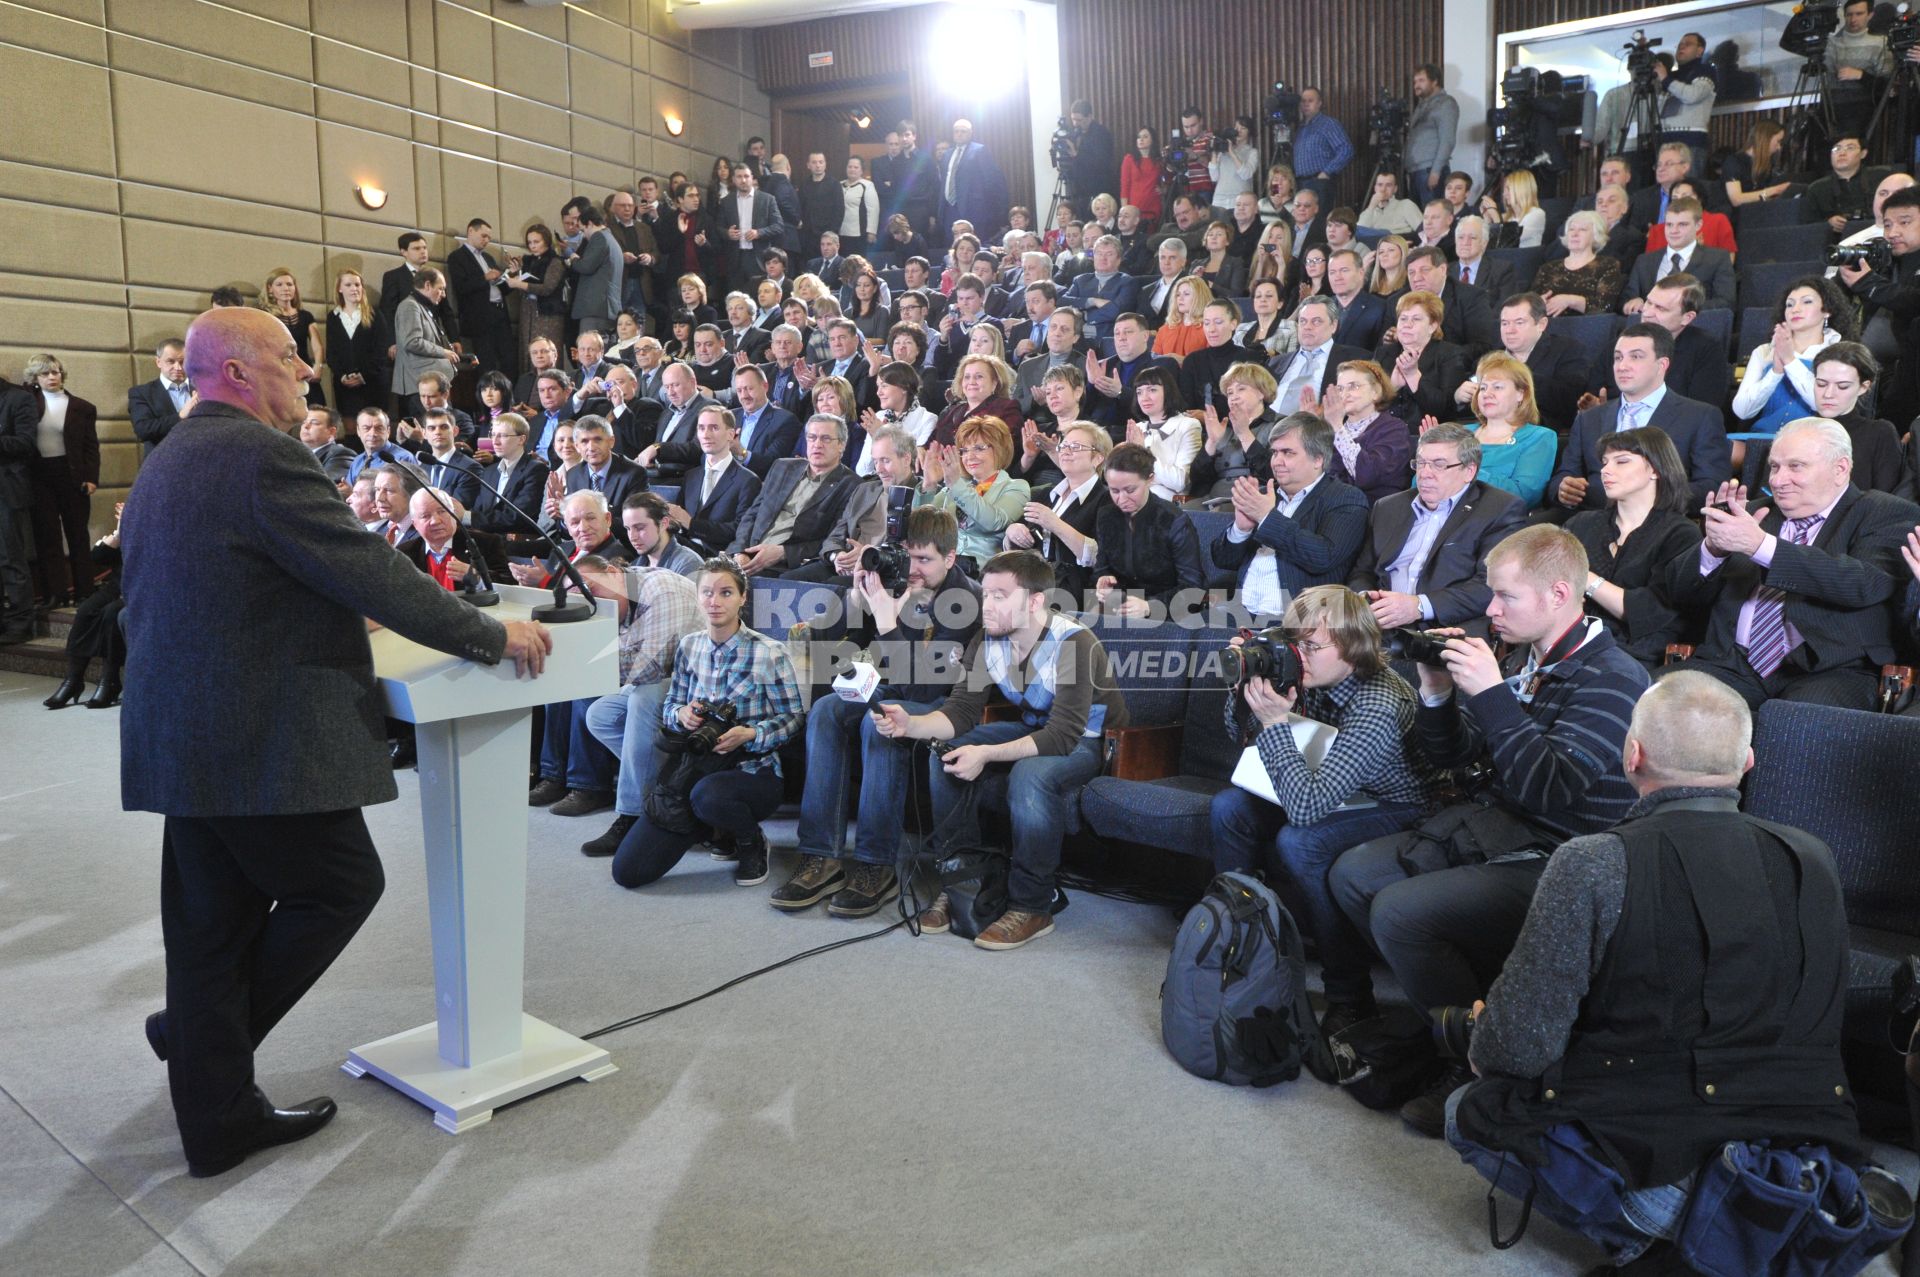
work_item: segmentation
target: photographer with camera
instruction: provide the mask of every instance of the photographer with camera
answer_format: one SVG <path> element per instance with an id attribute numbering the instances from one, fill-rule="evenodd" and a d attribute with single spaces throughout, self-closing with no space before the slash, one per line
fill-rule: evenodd
<path id="1" fill-rule="evenodd" d="M 1920 187 L 1910 186 L 1887 195 L 1881 204 L 1880 221 L 1888 257 L 1885 265 L 1876 270 L 1869 253 L 1851 254 L 1839 267 L 1839 278 L 1863 304 L 1862 341 L 1890 372 L 1885 378 L 1880 409 L 1884 416 L 1898 423 L 1909 422 L 1920 409 L 1920 354 L 1920 295 L 1920 203 Z"/>
<path id="2" fill-rule="evenodd" d="M 1328 876 L 1333 895 L 1360 934 L 1370 936 L 1416 1008 L 1470 1005 L 1484 995 L 1518 933 L 1541 871 L 1553 849 L 1570 836 L 1607 829 L 1625 816 L 1633 797 L 1620 768 L 1621 750 L 1635 701 L 1648 685 L 1648 674 L 1583 608 L 1589 568 L 1581 543 L 1560 527 L 1522 528 L 1494 546 L 1485 558 L 1491 631 L 1509 647 L 1503 663 L 1487 641 L 1458 632 L 1435 643 L 1402 643 L 1418 665 L 1420 707 L 1416 716 L 1426 756 L 1437 765 L 1470 770 L 1465 783 L 1473 797 L 1443 810 L 1418 828 L 1361 845 L 1341 855 Z M 1435 1089 L 1406 1103 L 1400 1114 L 1417 1132 L 1439 1138 L 1445 1098 L 1467 1078 L 1456 1065 Z M 1328 971 L 1360 995 L 1359 1011 L 1370 1008 L 1369 974 L 1362 963 L 1356 971 Z"/>
<path id="3" fill-rule="evenodd" d="M 1210 220 L 1232 222 L 1235 201 L 1240 194 L 1254 192 L 1260 161 L 1256 143 L 1258 126 L 1250 115 L 1236 115 L 1233 120 L 1230 134 L 1211 138 L 1211 153 L 1207 160 L 1207 171 L 1212 184 Z"/>
<path id="4" fill-rule="evenodd" d="M 882 702 L 870 716 L 877 732 L 886 738 L 946 742 L 928 757 L 936 838 L 944 850 L 979 849 L 978 803 L 1006 809 L 1011 825 L 1008 910 L 975 938 L 975 945 L 988 950 L 1010 950 L 1052 932 L 1055 880 L 1068 818 L 1082 787 L 1100 772 L 1104 729 L 1127 725 L 1127 710 L 1102 644 L 1086 626 L 1048 608 L 1054 578 L 1050 565 L 1030 551 L 1008 551 L 987 560 L 982 572 L 982 631 L 967 653 L 967 673 L 938 708 L 917 715 L 896 702 Z M 950 929 L 949 899 L 944 892 L 921 917 L 922 934 L 943 934 Z M 1019 714 L 1013 721 L 982 722 L 989 694 L 996 687 Z"/>
<path id="5" fill-rule="evenodd" d="M 930 713 L 950 694 L 962 671 L 961 657 L 980 632 L 980 587 L 956 566 L 957 523 L 950 511 L 921 508 L 910 513 L 902 546 L 861 547 L 848 610 L 841 625 L 815 629 L 815 643 L 841 640 L 865 654 L 838 667 L 858 673 L 870 668 L 880 681 L 862 700 L 839 694 L 816 696 L 806 724 L 807 773 L 798 828 L 799 865 L 791 878 L 771 895 L 770 904 L 785 911 L 799 911 L 829 897 L 828 912 L 845 917 L 870 916 L 899 892 L 896 868 L 911 780 L 911 744 L 881 735 L 869 711 L 888 701 L 910 714 Z M 849 857 L 843 854 L 855 751 L 861 768 L 854 847 Z"/>
<path id="6" fill-rule="evenodd" d="M 1363 599 L 1342 585 L 1318 585 L 1294 595 L 1278 628 L 1235 638 L 1228 665 L 1244 672 L 1226 702 L 1226 729 L 1232 742 L 1255 744 L 1274 799 L 1232 786 L 1213 796 L 1210 812 L 1212 861 L 1215 873 L 1231 871 L 1285 879 L 1302 905 L 1303 932 L 1316 940 L 1327 973 L 1325 1031 L 1331 1033 L 1358 1021 L 1371 998 L 1371 990 L 1352 981 L 1372 960 L 1365 941 L 1328 893 L 1327 871 L 1343 852 L 1359 844 L 1408 829 L 1434 809 L 1441 780 L 1415 739 L 1416 693 L 1388 663 L 1385 639 Z M 1307 760 L 1289 723 L 1297 705 L 1299 717 L 1334 728 L 1338 732 L 1316 764 Z"/>
<path id="7" fill-rule="evenodd" d="M 1706 173 L 1709 141 L 1708 129 L 1718 88 L 1704 61 L 1705 42 L 1698 34 L 1683 35 L 1675 50 L 1679 60 L 1670 68 L 1664 59 L 1656 58 L 1652 65 L 1653 74 L 1660 91 L 1661 136 L 1664 143 L 1679 143 L 1689 147 L 1692 173 Z"/>
<path id="8" fill-rule="evenodd" d="M 1446 1136 L 1464 1160 L 1496 1186 L 1604 1247 L 1622 1271 L 1679 1271 L 1674 1243 L 1683 1233 L 1721 1263 L 1685 1271 L 1755 1271 L 1732 1248 L 1749 1241 L 1770 1254 L 1782 1231 L 1800 1231 L 1786 1248 L 1811 1261 L 1797 1246 L 1858 1226 L 1845 1217 L 1868 1215 L 1863 1261 L 1893 1240 L 1889 1217 L 1912 1216 L 1903 1189 L 1875 1172 L 1851 1194 L 1838 1191 L 1865 1162 L 1841 1046 L 1850 938 L 1833 852 L 1812 834 L 1741 813 L 1740 779 L 1753 764 L 1751 715 L 1738 697 L 1704 676 L 1679 672 L 1662 679 L 1635 704 L 1623 746 L 1624 776 L 1638 798 L 1619 825 L 1566 841 L 1545 865 L 1510 957 L 1469 1021 L 1456 1013 L 1476 1079 L 1447 1101 Z M 1767 1183 L 1765 1205 L 1755 1198 L 1766 1170 L 1756 1165 L 1719 1200 L 1715 1166 L 1766 1157 L 1749 1142 L 1791 1150 L 1797 1187 Z M 1791 1200 L 1811 1188 L 1817 1211 L 1799 1212 Z M 1824 1255 L 1805 1271 L 1857 1272 L 1858 1263 L 1827 1269 Z"/>
<path id="9" fill-rule="evenodd" d="M 735 885 L 752 886 L 767 880 L 769 851 L 759 824 L 779 807 L 783 794 L 777 749 L 802 727 L 805 715 L 797 676 L 785 646 L 745 626 L 740 618 L 751 596 L 745 574 L 729 560 L 711 558 L 695 581 L 704 628 L 683 638 L 673 661 L 672 682 L 661 708 L 660 749 L 670 756 L 658 760 L 655 782 L 645 796 L 643 814 L 622 839 L 611 866 L 614 882 L 630 889 L 648 885 L 669 872 L 696 840 L 716 835 L 730 837 L 738 855 L 734 871 Z"/>

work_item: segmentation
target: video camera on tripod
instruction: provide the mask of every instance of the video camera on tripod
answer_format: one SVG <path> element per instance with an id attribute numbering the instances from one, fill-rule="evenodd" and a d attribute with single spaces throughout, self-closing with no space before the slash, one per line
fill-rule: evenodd
<path id="1" fill-rule="evenodd" d="M 1059 172 L 1074 158 L 1077 133 L 1066 116 L 1060 116 L 1049 142 L 1049 158 L 1054 171 Z"/>
<path id="2" fill-rule="evenodd" d="M 1370 144 L 1375 157 L 1374 166 L 1377 171 L 1398 173 L 1402 167 L 1402 158 L 1410 111 L 1407 99 L 1392 97 L 1388 88 L 1382 87 L 1378 91 L 1375 101 L 1369 109 L 1366 120 Z"/>
<path id="3" fill-rule="evenodd" d="M 1790 17 L 1783 30 L 1778 45 L 1784 51 L 1811 61 L 1824 59 L 1832 35 L 1840 25 L 1840 0 L 1806 0 Z"/>
<path id="4" fill-rule="evenodd" d="M 1586 123 L 1585 108 L 1591 85 L 1586 76 L 1564 77 L 1560 72 L 1516 65 L 1505 72 L 1500 86 L 1504 105 L 1488 112 L 1487 120 L 1494 133 L 1489 150 L 1490 167 L 1502 175 L 1524 169 L 1559 172 L 1566 167 L 1558 136 L 1563 130 L 1578 129 Z"/>
<path id="5" fill-rule="evenodd" d="M 1300 94 L 1281 80 L 1276 80 L 1264 102 L 1264 113 L 1272 135 L 1271 162 L 1291 167 L 1293 135 L 1300 122 Z"/>
<path id="6" fill-rule="evenodd" d="M 1655 69 L 1656 57 L 1652 50 L 1663 45 L 1663 38 L 1647 38 L 1643 30 L 1636 30 L 1630 40 L 1622 47 L 1626 54 L 1626 67 L 1630 82 L 1638 88 L 1651 89 L 1657 85 L 1657 75 Z"/>
<path id="7" fill-rule="evenodd" d="M 1889 53 L 1896 63 L 1904 62 L 1907 54 L 1920 45 L 1920 13 L 1904 3 L 1896 8 L 1896 15 L 1885 33 Z"/>

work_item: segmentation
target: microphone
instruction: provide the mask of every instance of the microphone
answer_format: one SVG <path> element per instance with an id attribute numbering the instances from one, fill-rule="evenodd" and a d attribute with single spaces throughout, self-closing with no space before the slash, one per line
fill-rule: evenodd
<path id="1" fill-rule="evenodd" d="M 560 562 L 561 571 L 555 574 L 553 589 L 553 603 L 531 609 L 531 619 L 548 624 L 574 623 L 591 619 L 596 613 L 590 593 L 575 567 L 551 542 L 545 530 L 521 508 L 496 487 L 492 490 L 502 505 L 511 511 L 535 533 L 536 537 L 550 546 Z M 415 463 L 396 462 L 430 489 L 424 473 Z M 578 592 L 580 598 L 569 601 L 567 595 L 569 585 Z"/>
<path id="2" fill-rule="evenodd" d="M 483 557 L 477 544 L 469 538 L 472 561 L 470 574 L 463 580 L 461 592 L 474 607 L 488 607 L 498 605 L 500 598 L 487 576 Z M 424 470 L 402 449 L 396 450 L 391 443 L 382 448 L 381 456 L 419 481 L 422 489 L 454 520 L 456 537 L 463 531 L 459 516 L 440 496 Z"/>

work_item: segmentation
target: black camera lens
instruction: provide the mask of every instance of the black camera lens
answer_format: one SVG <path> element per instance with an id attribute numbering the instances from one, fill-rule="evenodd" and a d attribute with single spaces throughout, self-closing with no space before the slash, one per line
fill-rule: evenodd
<path id="1" fill-rule="evenodd" d="M 1467 1061 L 1476 1021 L 1472 1010 L 1466 1007 L 1453 1006 L 1430 1009 L 1431 1027 L 1435 1047 L 1441 1056 L 1449 1060 Z"/>
<path id="2" fill-rule="evenodd" d="M 1444 668 L 1445 645 L 1451 636 L 1437 634 L 1429 631 L 1409 628 L 1401 628 L 1389 632 L 1390 645 L 1397 648 L 1403 657 L 1416 663 L 1438 668 Z"/>
<path id="3" fill-rule="evenodd" d="M 1238 686 L 1253 678 L 1266 678 L 1277 692 L 1283 693 L 1300 685 L 1303 672 L 1299 654 L 1285 630 L 1275 627 L 1249 635 L 1239 647 L 1229 647 L 1222 652 L 1223 669 L 1229 685 Z"/>
<path id="4" fill-rule="evenodd" d="M 904 547 L 888 543 L 868 547 L 863 550 L 860 560 L 861 569 L 875 574 L 884 589 L 898 598 L 909 589 L 911 564 L 910 558 Z"/>

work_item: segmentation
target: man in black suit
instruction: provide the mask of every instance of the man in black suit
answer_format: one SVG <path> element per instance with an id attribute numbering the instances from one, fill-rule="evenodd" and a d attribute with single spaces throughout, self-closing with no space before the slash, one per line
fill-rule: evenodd
<path id="1" fill-rule="evenodd" d="M 689 465 L 684 474 L 679 503 L 668 505 L 672 522 L 684 532 L 683 540 L 704 555 L 723 554 L 736 536 L 738 525 L 761 489 L 761 478 L 745 466 L 736 452 L 739 436 L 737 420 L 730 410 L 712 403 L 702 410 L 696 429 L 699 452 L 699 462 Z"/>
<path id="2" fill-rule="evenodd" d="M 1303 397 L 1310 395 L 1314 404 L 1335 381 L 1340 364 L 1351 361 L 1371 359 L 1371 352 L 1360 347 L 1342 345 L 1333 340 L 1342 315 L 1338 299 L 1323 294 L 1303 299 L 1294 315 L 1298 345 L 1292 353 L 1277 357 L 1267 365 L 1278 386 L 1272 409 L 1283 416 L 1303 410 Z"/>
<path id="3" fill-rule="evenodd" d="M 598 416 L 606 421 L 613 437 L 615 453 L 624 457 L 634 457 L 654 442 L 663 411 L 661 402 L 641 397 L 635 371 L 623 364 L 613 365 L 603 379 L 605 394 L 584 404 L 581 415 Z"/>
<path id="4" fill-rule="evenodd" d="M 1582 411 L 1576 418 L 1549 488 L 1559 509 L 1547 516 L 1557 523 L 1576 510 L 1604 508 L 1605 500 L 1600 481 L 1600 440 L 1617 430 L 1642 427 L 1660 428 L 1671 438 L 1690 478 L 1690 508 L 1697 509 L 1731 474 L 1731 454 L 1721 410 L 1674 393 L 1664 381 L 1673 351 L 1673 339 L 1666 329 L 1650 323 L 1633 323 L 1615 341 L 1612 358 L 1614 377 L 1621 393 L 1617 400 L 1608 400 Z"/>
<path id="5" fill-rule="evenodd" d="M 403 258 L 402 264 L 386 272 L 383 276 L 378 308 L 390 332 L 396 332 L 396 313 L 401 303 L 416 291 L 415 276 L 429 265 L 430 247 L 424 235 L 411 231 L 398 236 L 397 243 Z M 431 312 L 443 335 L 456 353 L 463 350 L 463 335 L 451 297 L 444 295 L 435 303 L 423 296 L 421 301 Z M 397 351 L 390 347 L 387 361 L 395 362 Z"/>
<path id="6" fill-rule="evenodd" d="M 1067 145 L 1068 159 L 1063 169 L 1074 211 L 1084 218 L 1092 216 L 1091 200 L 1101 193 L 1117 194 L 1119 190 L 1119 163 L 1111 130 L 1094 118 L 1092 103 L 1085 98 L 1075 100 L 1069 108 L 1068 119 L 1070 129 Z"/>
<path id="7" fill-rule="evenodd" d="M 1669 563 L 1665 582 L 1677 608 L 1704 624 L 1706 636 L 1682 668 L 1698 668 L 1728 684 L 1755 709 L 1772 697 L 1865 710 L 1873 708 L 1881 665 L 1895 660 L 1895 611 L 1905 580 L 1900 551 L 1920 518 L 1920 508 L 1893 495 L 1853 487 L 1850 437 L 1835 421 L 1804 417 L 1779 429 L 1768 457 L 1770 502 L 1748 509 L 1746 488 L 1730 481 L 1716 488 L 1704 510 L 1704 536 L 1699 552 Z"/>
<path id="8" fill-rule="evenodd" d="M 1422 247 L 1408 252 L 1406 260 L 1407 279 L 1410 290 L 1431 292 L 1440 298 L 1443 308 L 1442 340 L 1462 348 L 1471 363 L 1498 345 L 1498 326 L 1489 294 L 1474 286 L 1459 282 L 1449 275 L 1445 253 L 1439 247 Z"/>
<path id="9" fill-rule="evenodd" d="M 472 527 L 498 534 L 525 534 L 528 525 L 512 507 L 534 520 L 538 519 L 544 499 L 549 469 L 544 459 L 528 453 L 529 425 L 518 413 L 505 413 L 495 418 L 489 434 L 497 461 L 483 473 L 481 492 L 471 511 Z"/>
<path id="10" fill-rule="evenodd" d="M 460 526 L 457 515 L 465 511 L 464 504 L 446 490 L 422 488 L 414 493 L 410 505 L 411 524 L 420 535 L 396 548 L 417 568 L 431 576 L 447 590 L 460 590 L 477 563 L 487 584 L 514 583 L 504 540 L 493 534 Z"/>
<path id="11" fill-rule="evenodd" d="M 775 576 L 846 547 L 827 541 L 855 489 L 864 482 L 840 462 L 848 441 L 847 424 L 835 416 L 820 413 L 807 420 L 804 432 L 805 456 L 782 458 L 771 468 L 756 499 L 741 519 L 728 552 L 746 574 Z"/>
<path id="12" fill-rule="evenodd" d="M 799 330 L 790 325 L 782 324 L 775 327 L 770 334 L 769 360 L 760 366 L 767 383 L 769 402 L 797 416 L 804 411 L 808 391 L 801 381 L 800 366 L 803 362 L 804 342 Z"/>
<path id="13" fill-rule="evenodd" d="M 1306 251 L 1315 245 L 1326 246 L 1326 213 L 1331 210 L 1322 208 L 1320 196 L 1310 188 L 1303 187 L 1297 191 L 1289 206 L 1293 239 L 1292 256 L 1294 263 L 1303 263 Z"/>
<path id="14" fill-rule="evenodd" d="M 184 340 L 170 337 L 159 344 L 155 352 L 155 362 L 159 375 L 153 380 L 131 388 L 127 394 L 132 430 L 143 446 L 142 457 L 151 455 L 154 448 L 168 433 L 193 402 L 193 390 L 186 376 L 184 357 Z"/>
<path id="15" fill-rule="evenodd" d="M 1697 242 L 1704 214 L 1699 201 L 1685 197 L 1671 202 L 1666 215 L 1667 248 L 1643 254 L 1636 261 L 1623 288 L 1621 313 L 1637 317 L 1653 284 L 1677 274 L 1686 274 L 1697 280 L 1705 292 L 1705 308 L 1732 309 L 1738 283 L 1731 254 Z"/>
<path id="16" fill-rule="evenodd" d="M 310 406 L 300 427 L 299 437 L 331 479 L 344 488 L 346 477 L 356 455 L 352 450 L 337 442 L 339 418 L 332 410 L 323 406 Z"/>
<path id="17" fill-rule="evenodd" d="M 1452 277 L 1481 290 L 1488 297 L 1496 302 L 1528 287 L 1528 281 L 1520 281 L 1512 264 L 1508 261 L 1486 257 L 1488 238 L 1485 221 L 1476 214 L 1457 219 L 1453 229 L 1455 262 L 1450 271 Z"/>
<path id="18" fill-rule="evenodd" d="M 1525 523 L 1525 509 L 1513 494 L 1477 481 L 1480 447 L 1474 435 L 1463 427 L 1447 424 L 1430 428 L 1419 440 L 1415 456 L 1415 489 L 1389 495 L 1375 504 L 1369 517 L 1369 529 L 1348 584 L 1365 595 L 1382 630 L 1412 625 L 1458 626 L 1481 638 L 1487 634 L 1485 610 L 1492 593 L 1486 583 L 1485 556 L 1494 545 Z"/>
<path id="19" fill-rule="evenodd" d="M 1177 387 L 1178 361 L 1168 356 L 1155 356 L 1152 351 L 1152 330 L 1145 316 L 1130 311 L 1117 317 L 1113 325 L 1114 354 L 1103 360 L 1095 350 L 1087 351 L 1084 364 L 1087 389 L 1083 410 L 1089 419 L 1104 425 L 1117 440 L 1124 440 L 1126 422 L 1143 417 L 1135 396 L 1135 382 L 1140 372 L 1150 368 L 1163 369 Z"/>
<path id="20" fill-rule="evenodd" d="M 760 271 L 759 249 L 777 243 L 784 227 L 777 202 L 771 195 L 757 189 L 754 174 L 750 167 L 742 165 L 734 167 L 732 175 L 733 193 L 722 198 L 714 212 L 714 222 L 724 243 L 728 285 L 733 290 L 744 290 Z"/>
<path id="21" fill-rule="evenodd" d="M 583 460 L 567 477 L 567 493 L 590 490 L 602 493 L 611 509 L 619 509 L 629 495 L 649 488 L 647 473 L 641 466 L 614 452 L 612 433 L 605 420 L 595 415 L 575 419 L 573 424 L 575 444 Z"/>
<path id="22" fill-rule="evenodd" d="M 537 401 L 536 381 L 540 373 L 560 367 L 559 349 L 554 341 L 545 337 L 536 337 L 528 343 L 529 370 L 518 377 L 513 388 L 512 401 L 513 405 L 534 405 Z"/>
<path id="23" fill-rule="evenodd" d="M 912 120 L 901 120 L 898 127 L 901 139 L 900 211 L 916 231 L 929 236 L 934 234 L 940 190 L 938 177 L 931 152 L 918 147 L 917 127 Z"/>
<path id="24" fill-rule="evenodd" d="M 761 188 L 774 198 L 779 209 L 784 229 L 777 245 L 769 246 L 768 253 L 776 248 L 790 257 L 801 252 L 803 212 L 798 192 L 792 179 L 789 159 L 783 154 L 775 154 L 770 158 L 766 175 L 760 181 Z M 790 282 L 783 280 L 783 291 L 790 288 Z"/>
<path id="25" fill-rule="evenodd" d="M 39 403 L 29 388 L 15 386 L 0 377 L 0 645 L 24 644 L 33 638 L 33 590 L 28 569 L 26 532 L 34 503 L 30 469 L 38 457 L 37 434 L 42 414 Z"/>
<path id="26" fill-rule="evenodd" d="M 839 246 L 837 232 L 844 216 L 844 198 L 840 183 L 827 175 L 827 156 L 821 151 L 809 152 L 806 161 L 806 175 L 794 181 L 802 213 L 800 244 L 804 248 L 819 247 L 823 257 L 830 255 L 822 240 L 826 234 L 833 233 L 835 237 L 831 256 L 837 259 Z M 838 279 L 826 279 L 822 278 L 830 288 L 837 287 Z"/>
<path id="27" fill-rule="evenodd" d="M 1718 407 L 1725 402 L 1733 373 L 1725 348 L 1718 338 L 1692 326 L 1705 298 L 1704 289 L 1689 275 L 1676 275 L 1663 280 L 1649 292 L 1639 316 L 1641 322 L 1654 324 L 1667 331 L 1673 340 L 1673 356 L 1665 378 L 1668 388 L 1688 399 Z M 1610 357 L 1594 357 L 1588 377 L 1589 396 L 1583 396 L 1579 406 L 1582 411 L 1618 393 Z"/>
<path id="28" fill-rule="evenodd" d="M 847 381 L 852 388 L 858 411 L 863 412 L 877 404 L 871 366 L 861 351 L 859 330 L 851 320 L 837 318 L 828 321 L 825 327 L 828 337 L 829 355 L 813 367 L 817 374 L 839 377 Z"/>
<path id="29" fill-rule="evenodd" d="M 450 493 L 464 507 L 471 510 L 478 501 L 483 483 L 479 465 L 457 447 L 458 428 L 449 409 L 437 408 L 426 411 L 422 424 L 426 452 L 419 461 L 431 484 Z"/>
<path id="30" fill-rule="evenodd" d="M 822 231 L 815 242 L 820 255 L 807 261 L 805 272 L 816 276 L 832 292 L 837 293 L 841 285 L 841 272 L 845 260 L 840 251 L 840 241 L 837 231 Z"/>
<path id="31" fill-rule="evenodd" d="M 501 267 L 487 251 L 492 239 L 492 227 L 482 218 L 473 218 L 467 225 L 465 242 L 449 254 L 448 275 L 453 298 L 460 315 L 461 328 L 479 362 L 479 373 L 511 370 L 517 362 L 513 348 L 513 324 L 507 308 Z"/>
<path id="32" fill-rule="evenodd" d="M 1213 562 L 1236 571 L 1235 595 L 1251 616 L 1279 619 L 1293 595 L 1312 586 L 1344 583 L 1353 568 L 1368 531 L 1369 513 L 1365 494 L 1325 472 L 1335 456 L 1333 431 L 1321 417 L 1304 411 L 1283 417 L 1267 440 L 1272 483 L 1248 476 L 1234 480 L 1232 495 L 1234 520 L 1212 543 Z"/>
<path id="33" fill-rule="evenodd" d="M 1524 292 L 1509 297 L 1500 308 L 1499 331 L 1501 346 L 1508 354 L 1525 363 L 1534 381 L 1534 395 L 1541 419 L 1538 423 L 1564 436 L 1570 428 L 1589 377 L 1588 355 L 1567 337 L 1549 331 L 1549 319 L 1544 300 L 1538 293 Z M 1456 389 L 1455 403 L 1470 406 L 1475 386 L 1471 379 Z"/>
<path id="34" fill-rule="evenodd" d="M 700 391 L 691 367 L 683 362 L 676 361 L 669 365 L 662 378 L 665 405 L 655 442 L 636 457 L 640 465 L 654 472 L 656 480 L 673 482 L 684 468 L 683 464 L 657 459 L 660 450 L 669 444 L 693 443 L 700 410 L 717 402 Z"/>
<path id="35" fill-rule="evenodd" d="M 1394 313 L 1383 297 L 1364 290 L 1364 274 L 1359 253 L 1352 249 L 1340 249 L 1329 255 L 1327 266 L 1327 285 L 1341 307 L 1341 320 L 1334 339 L 1338 344 L 1374 350 L 1393 323 Z"/>
<path id="36" fill-rule="evenodd" d="M 325 1097 L 277 1110 L 255 1083 L 254 1052 L 351 940 L 383 892 L 381 865 L 359 809 L 398 796 L 381 728 L 366 623 L 368 617 L 423 645 L 487 665 L 511 658 L 523 674 L 541 671 L 552 640 L 537 623 L 499 621 L 450 597 L 367 532 L 290 432 L 304 416 L 306 384 L 313 376 L 283 325 L 258 309 L 228 308 L 203 313 L 187 332 L 186 367 L 201 399 L 187 423 L 142 468 L 124 519 L 128 683 L 120 721 L 122 802 L 127 810 L 163 813 L 161 905 L 166 964 L 166 1007 L 146 1021 L 147 1042 L 168 1066 L 170 1092 L 190 1172 L 199 1177 L 223 1174 L 257 1151 L 305 1138 L 326 1125 L 337 1109 Z M 207 483 L 215 475 L 231 477 L 248 495 L 246 500 L 208 502 Z"/>
<path id="37" fill-rule="evenodd" d="M 1601 255 L 1612 257 L 1619 262 L 1623 272 L 1629 272 L 1645 249 L 1647 232 L 1632 225 L 1630 199 L 1625 187 L 1608 185 L 1601 188 L 1594 198 L 1595 209 L 1607 223 L 1606 242 L 1597 249 Z"/>

